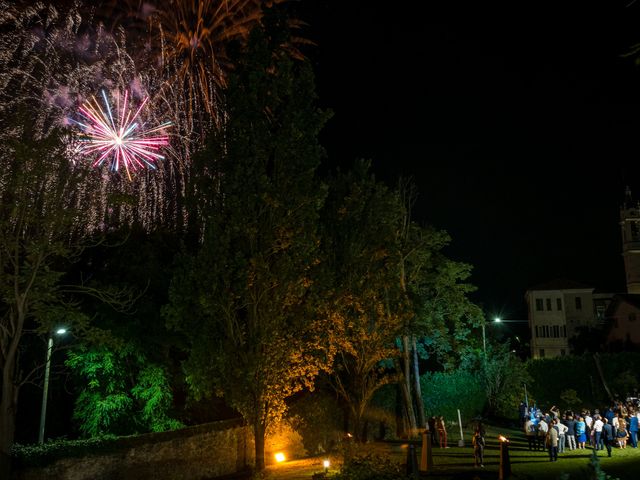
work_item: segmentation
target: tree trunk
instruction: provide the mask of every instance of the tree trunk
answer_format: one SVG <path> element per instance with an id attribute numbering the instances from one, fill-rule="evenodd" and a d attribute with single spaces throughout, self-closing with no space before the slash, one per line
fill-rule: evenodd
<path id="1" fill-rule="evenodd" d="M 402 394 L 402 401 L 409 428 L 408 431 L 403 432 L 410 436 L 417 430 L 416 420 L 410 388 L 410 382 L 406 375 L 409 372 L 403 367 L 408 366 L 408 361 L 409 357 L 408 352 L 404 351 L 402 362 L 396 360 L 396 367 L 400 374 L 398 383 Z M 408 345 L 408 337 L 403 337 L 403 345 Z"/>
<path id="2" fill-rule="evenodd" d="M 265 437 L 266 429 L 264 425 L 259 421 L 254 422 L 254 432 L 255 454 L 255 470 L 259 472 L 265 469 L 265 454 L 264 450 L 265 446 Z"/>
<path id="3" fill-rule="evenodd" d="M 10 449 L 14 442 L 15 428 L 15 420 L 17 405 L 18 390 L 13 381 L 14 371 L 15 364 L 13 358 L 9 358 L 2 371 L 2 394 L 0 402 L 0 478 L 9 478 L 10 457 L 9 456 Z"/>
<path id="4" fill-rule="evenodd" d="M 423 401 L 421 391 L 419 368 L 416 337 L 412 335 L 412 349 L 413 369 L 414 391 L 417 412 L 418 416 L 417 419 L 419 428 L 426 428 L 426 420 Z"/>

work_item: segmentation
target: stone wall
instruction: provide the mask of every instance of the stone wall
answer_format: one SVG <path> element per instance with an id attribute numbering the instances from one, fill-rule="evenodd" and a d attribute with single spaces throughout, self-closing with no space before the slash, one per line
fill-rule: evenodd
<path id="1" fill-rule="evenodd" d="M 103 451 L 80 457 L 70 457 L 57 460 L 46 466 L 23 468 L 13 474 L 16 480 L 144 480 L 205 479 L 234 474 L 251 468 L 254 461 L 254 444 L 251 428 L 243 425 L 240 420 L 231 420 L 166 432 L 120 438 Z M 276 451 L 284 451 L 288 458 L 295 458 L 305 454 L 298 434 L 285 427 L 266 441 L 265 460 L 270 464 Z"/>

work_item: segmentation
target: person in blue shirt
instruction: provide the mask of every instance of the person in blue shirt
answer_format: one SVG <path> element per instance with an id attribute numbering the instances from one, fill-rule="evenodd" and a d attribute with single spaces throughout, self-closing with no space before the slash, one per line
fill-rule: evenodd
<path id="1" fill-rule="evenodd" d="M 629 427 L 629 435 L 632 447 L 637 449 L 637 438 L 639 427 L 639 423 L 638 415 L 635 411 L 630 412 Z"/>
<path id="2" fill-rule="evenodd" d="M 584 449 L 587 438 L 586 435 L 586 424 L 583 417 L 579 417 L 579 420 L 576 422 L 575 427 L 576 436 L 577 448 Z"/>

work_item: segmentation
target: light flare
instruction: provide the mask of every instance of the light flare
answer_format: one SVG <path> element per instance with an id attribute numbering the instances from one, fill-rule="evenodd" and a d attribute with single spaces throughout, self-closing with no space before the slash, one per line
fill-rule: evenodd
<path id="1" fill-rule="evenodd" d="M 166 122 L 152 128 L 147 128 L 141 117 L 141 113 L 150 98 L 146 97 L 136 109 L 131 104 L 127 90 L 121 106 L 120 101 L 120 95 L 116 95 L 115 110 L 112 111 L 111 105 L 104 90 L 102 90 L 103 106 L 93 97 L 78 109 L 83 121 L 69 119 L 81 128 L 84 134 L 80 141 L 79 154 L 97 157 L 93 162 L 94 167 L 102 166 L 105 162 L 109 163 L 111 171 L 118 172 L 121 166 L 125 169 L 128 179 L 132 179 L 131 174 L 141 169 L 147 168 L 156 169 L 157 163 L 165 158 L 161 153 L 162 148 L 169 145 L 169 137 L 166 130 L 171 126 L 171 122 Z"/>

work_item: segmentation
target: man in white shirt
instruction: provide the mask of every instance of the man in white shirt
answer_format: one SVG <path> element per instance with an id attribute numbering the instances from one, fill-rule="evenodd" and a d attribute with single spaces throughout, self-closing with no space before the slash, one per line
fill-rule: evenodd
<path id="1" fill-rule="evenodd" d="M 538 424 L 537 428 L 537 432 L 538 446 L 543 451 L 546 449 L 545 444 L 546 435 L 548 431 L 548 425 L 544 419 L 544 417 L 541 417 Z"/>
<path id="2" fill-rule="evenodd" d="M 595 440 L 593 445 L 595 449 L 600 450 L 604 449 L 604 446 L 602 436 L 602 430 L 604 423 L 599 416 L 593 423 L 593 429 L 595 432 L 594 440 Z"/>
<path id="3" fill-rule="evenodd" d="M 564 424 L 558 421 L 554 426 L 558 431 L 559 436 L 558 441 L 558 453 L 564 453 L 565 447 L 565 436 L 568 429 L 568 427 Z"/>

